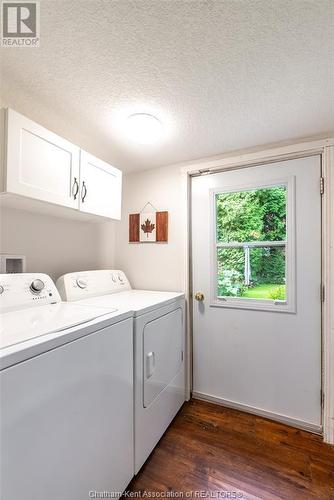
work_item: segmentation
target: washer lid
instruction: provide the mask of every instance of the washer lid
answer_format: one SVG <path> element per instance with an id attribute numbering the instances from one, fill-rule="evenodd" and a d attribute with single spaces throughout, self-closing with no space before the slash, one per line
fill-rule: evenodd
<path id="1" fill-rule="evenodd" d="M 118 309 L 105 309 L 60 302 L 35 308 L 30 308 L 4 313 L 0 315 L 0 347 L 1 349 L 24 342 L 28 340 L 48 334 L 61 331 L 84 324 L 99 317 L 101 317 L 116 311 Z"/>

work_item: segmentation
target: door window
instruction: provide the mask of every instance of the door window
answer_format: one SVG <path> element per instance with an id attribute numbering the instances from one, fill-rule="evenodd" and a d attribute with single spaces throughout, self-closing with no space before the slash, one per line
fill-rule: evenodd
<path id="1" fill-rule="evenodd" d="M 212 284 L 213 298 L 212 305 L 248 308 L 294 311 L 294 297 L 293 258 L 294 253 L 293 216 L 293 178 L 284 182 L 270 186 L 257 186 L 230 191 L 216 191 L 212 192 L 213 202 L 213 230 L 214 236 Z"/>

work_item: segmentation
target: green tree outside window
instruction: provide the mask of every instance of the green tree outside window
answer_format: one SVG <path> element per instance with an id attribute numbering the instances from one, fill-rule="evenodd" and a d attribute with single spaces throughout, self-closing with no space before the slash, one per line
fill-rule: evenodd
<path id="1" fill-rule="evenodd" d="M 266 188 L 235 192 L 216 194 L 216 225 L 217 249 L 218 295 L 223 296 L 279 300 L 285 300 L 285 275 L 286 261 L 285 252 L 286 230 L 286 186 L 276 186 L 271 188 Z M 263 246 L 261 242 L 267 242 Z"/>

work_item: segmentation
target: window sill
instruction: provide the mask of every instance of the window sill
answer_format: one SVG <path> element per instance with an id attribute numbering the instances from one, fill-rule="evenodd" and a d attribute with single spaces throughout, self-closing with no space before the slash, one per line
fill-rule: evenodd
<path id="1" fill-rule="evenodd" d="M 217 298 L 210 301 L 210 307 L 233 308 L 237 309 L 254 310 L 275 312 L 286 313 L 296 313 L 296 309 L 295 305 L 286 301 L 264 300 L 245 298 L 243 299 L 231 297 L 227 297 L 225 298 Z"/>

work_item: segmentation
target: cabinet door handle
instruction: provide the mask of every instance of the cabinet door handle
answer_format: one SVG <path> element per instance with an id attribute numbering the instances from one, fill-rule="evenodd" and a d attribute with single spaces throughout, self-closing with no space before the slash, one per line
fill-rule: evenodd
<path id="1" fill-rule="evenodd" d="M 81 193 L 81 200 L 83 204 L 84 202 L 84 201 L 87 195 L 87 187 L 84 181 L 83 182 Z"/>
<path id="2" fill-rule="evenodd" d="M 74 200 L 76 200 L 79 190 L 79 184 L 76 177 L 74 177 L 74 180 L 72 188 L 72 194 L 74 198 Z"/>

